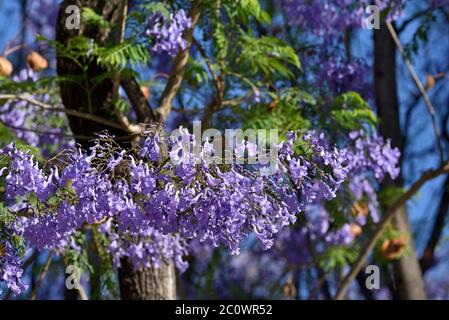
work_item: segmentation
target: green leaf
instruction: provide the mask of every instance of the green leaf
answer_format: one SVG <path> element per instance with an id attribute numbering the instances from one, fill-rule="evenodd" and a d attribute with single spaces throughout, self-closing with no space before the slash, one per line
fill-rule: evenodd
<path id="1" fill-rule="evenodd" d="M 150 58 L 148 51 L 145 46 L 140 44 L 136 45 L 129 42 L 123 42 L 122 44 L 109 48 L 102 47 L 97 49 L 95 53 L 98 57 L 97 58 L 98 63 L 109 66 L 113 68 L 124 68 L 129 62 L 133 66 L 137 64 L 146 64 L 149 62 Z"/>
<path id="2" fill-rule="evenodd" d="M 249 67 L 253 73 L 262 72 L 267 78 L 274 78 L 277 76 L 288 77 L 292 78 L 294 75 L 290 68 L 292 67 L 299 69 L 301 66 L 299 59 L 294 49 L 289 46 L 282 41 L 276 38 L 270 37 L 255 38 L 245 34 L 242 37 L 242 49 L 237 60 L 237 63 L 245 67 Z"/>
<path id="3" fill-rule="evenodd" d="M 90 8 L 86 7 L 84 7 L 82 11 L 82 19 L 85 24 L 98 27 L 102 29 L 108 28 L 110 26 L 109 22 Z"/>
<path id="4" fill-rule="evenodd" d="M 252 16 L 261 23 L 271 24 L 271 18 L 267 11 L 262 10 L 261 6 L 258 0 L 242 0 L 237 2 L 237 10 L 239 18 L 244 22 L 248 24 L 248 17 Z"/>
<path id="5" fill-rule="evenodd" d="M 14 141 L 18 149 L 24 152 L 27 152 L 34 156 L 35 160 L 40 162 L 44 160 L 38 148 L 37 147 L 33 147 L 27 144 L 20 139 L 18 139 L 12 130 L 4 125 L 3 123 L 0 123 L 0 146 L 4 146 Z"/>
<path id="6" fill-rule="evenodd" d="M 342 246 L 333 246 L 327 248 L 320 257 L 320 266 L 324 271 L 330 272 L 334 270 L 338 267 L 343 268 L 348 264 L 352 263 L 356 260 L 358 255 L 357 251 L 354 247 Z"/>
<path id="7" fill-rule="evenodd" d="M 309 107 L 316 103 L 315 99 L 310 95 L 298 88 L 288 88 L 281 91 L 279 97 L 274 97 L 272 103 L 276 103 L 275 107 L 271 110 L 267 105 L 261 104 L 254 105 L 245 110 L 236 109 L 237 113 L 241 114 L 245 129 L 249 128 L 258 129 L 279 129 L 279 141 L 284 140 L 287 132 L 291 130 L 298 130 L 296 129 L 307 130 L 312 125 L 305 117 L 303 113 L 303 106 Z"/>
<path id="8" fill-rule="evenodd" d="M 191 57 L 189 57 L 189 62 L 186 67 L 185 74 L 185 78 L 190 80 L 189 81 L 196 85 L 201 85 L 208 82 L 209 78 L 209 74 L 207 70 L 202 62 L 194 59 Z"/>
<path id="9" fill-rule="evenodd" d="M 331 107 L 331 114 L 336 123 L 343 128 L 352 130 L 363 128 L 363 124 L 367 124 L 372 127 L 376 127 L 378 123 L 378 119 L 367 102 L 356 92 L 348 92 L 337 97 L 334 101 Z"/>

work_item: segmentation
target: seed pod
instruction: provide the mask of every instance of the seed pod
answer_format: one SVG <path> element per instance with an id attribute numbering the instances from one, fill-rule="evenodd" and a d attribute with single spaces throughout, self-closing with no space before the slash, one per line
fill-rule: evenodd
<path id="1" fill-rule="evenodd" d="M 32 51 L 27 57 L 27 62 L 29 67 L 34 71 L 41 71 L 47 68 L 48 66 L 48 62 L 43 56 L 38 53 L 34 51 Z"/>
<path id="2" fill-rule="evenodd" d="M 0 75 L 5 77 L 9 77 L 13 71 L 13 67 L 11 63 L 6 57 L 0 56 Z"/>
<path id="3" fill-rule="evenodd" d="M 435 77 L 429 74 L 426 76 L 426 80 L 425 89 L 427 91 L 434 87 L 436 82 L 435 79 Z"/>
<path id="4" fill-rule="evenodd" d="M 147 100 L 150 98 L 150 91 L 148 87 L 142 86 L 140 88 L 143 94 Z"/>
<path id="5" fill-rule="evenodd" d="M 350 231 L 353 236 L 356 237 L 362 234 L 363 231 L 361 226 L 357 224 L 354 223 L 350 225 Z"/>
<path id="6" fill-rule="evenodd" d="M 369 211 L 368 205 L 360 201 L 358 201 L 354 203 L 352 208 L 351 210 L 353 215 L 359 217 L 365 217 L 368 215 Z"/>
<path id="7" fill-rule="evenodd" d="M 404 237 L 395 237 L 397 238 L 390 239 L 386 239 L 382 244 L 380 250 L 380 254 L 388 260 L 393 260 L 398 258 L 402 254 L 404 249 L 406 245 L 406 241 Z"/>

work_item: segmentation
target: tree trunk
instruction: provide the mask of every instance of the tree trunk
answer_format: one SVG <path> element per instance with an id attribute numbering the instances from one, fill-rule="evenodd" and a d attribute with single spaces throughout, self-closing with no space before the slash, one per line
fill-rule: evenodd
<path id="1" fill-rule="evenodd" d="M 166 267 L 158 268 L 149 268 L 134 270 L 131 262 L 127 259 L 121 259 L 122 266 L 119 271 L 119 278 L 121 295 L 123 300 L 172 300 L 176 299 L 176 277 L 174 265 L 172 264 Z"/>
<path id="2" fill-rule="evenodd" d="M 175 299 L 176 295 L 175 288 L 175 271 L 172 264 L 158 269 L 149 268 L 134 270 L 129 259 L 123 259 L 119 275 L 120 290 L 123 299 Z M 60 6 L 56 34 L 56 40 L 66 46 L 71 38 L 82 35 L 104 44 L 110 37 L 111 29 L 99 29 L 91 27 L 87 27 L 81 23 L 81 28 L 70 30 L 66 28 L 66 20 L 69 15 L 64 12 L 68 5 L 76 5 L 80 8 L 89 7 L 109 21 L 112 25 L 117 22 L 121 0 L 64 0 Z M 60 83 L 61 98 L 65 108 L 85 112 L 90 112 L 104 118 L 111 118 L 110 114 L 105 107 L 112 97 L 113 86 L 111 79 L 106 79 L 96 85 L 89 97 L 83 87 L 70 81 Z M 91 136 L 96 133 L 107 129 L 112 134 L 118 136 L 126 134 L 118 129 L 113 130 L 109 127 L 83 119 L 69 116 L 69 123 L 73 133 L 77 135 Z M 82 75 L 83 71 L 77 63 L 58 54 L 57 59 L 57 70 L 59 76 Z M 87 85 L 92 86 L 91 79 L 106 72 L 104 68 L 93 61 L 88 65 L 87 74 Z M 90 146 L 90 141 L 82 139 L 76 141 L 85 149 Z"/>
<path id="3" fill-rule="evenodd" d="M 391 139 L 392 145 L 399 148 L 402 154 L 403 150 L 399 113 L 399 105 L 397 91 L 396 66 L 396 48 L 394 43 L 385 24 L 381 24 L 381 29 L 374 32 L 375 53 L 374 58 L 375 96 L 376 103 L 380 120 L 380 130 L 382 135 Z M 406 206 L 402 206 L 397 212 L 394 221 L 397 229 L 402 233 L 407 235 L 407 247 L 410 248 L 410 253 L 398 260 L 394 264 L 396 288 L 400 299 L 426 299 L 423 278 L 412 237 Z M 383 187 L 393 186 L 402 187 L 403 183 L 402 177 L 394 181 L 387 179 L 383 185 Z"/>

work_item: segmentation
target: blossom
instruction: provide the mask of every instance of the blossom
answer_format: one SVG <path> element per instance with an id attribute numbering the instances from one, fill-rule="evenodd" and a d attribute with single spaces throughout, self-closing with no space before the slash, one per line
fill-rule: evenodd
<path id="1" fill-rule="evenodd" d="M 179 50 L 183 50 L 187 47 L 187 42 L 183 37 L 184 32 L 191 27 L 191 19 L 187 17 L 185 11 L 181 9 L 175 13 L 171 13 L 168 17 L 161 12 L 159 10 L 148 18 L 145 24 L 145 35 L 150 38 L 152 44 L 151 51 L 158 53 L 166 53 L 171 56 L 175 56 Z"/>

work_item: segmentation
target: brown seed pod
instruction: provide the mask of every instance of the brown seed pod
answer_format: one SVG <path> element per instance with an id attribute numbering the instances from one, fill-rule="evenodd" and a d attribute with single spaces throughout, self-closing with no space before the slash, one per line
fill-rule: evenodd
<path id="1" fill-rule="evenodd" d="M 367 204 L 360 201 L 358 201 L 354 203 L 351 210 L 353 215 L 359 217 L 365 217 L 368 215 L 369 211 L 368 205 Z"/>
<path id="2" fill-rule="evenodd" d="M 363 229 L 362 228 L 359 224 L 353 223 L 350 226 L 350 231 L 353 236 L 356 237 L 362 234 L 363 233 Z"/>
<path id="3" fill-rule="evenodd" d="M 140 88 L 143 94 L 147 100 L 150 98 L 150 92 L 149 88 L 145 86 L 141 86 Z"/>
<path id="4" fill-rule="evenodd" d="M 388 239 L 384 240 L 381 246 L 380 251 L 381 255 L 390 261 L 396 259 L 402 254 L 404 249 L 406 245 L 406 240 L 404 237 L 400 236 L 392 239 Z"/>
<path id="5" fill-rule="evenodd" d="M 434 87 L 436 82 L 436 80 L 434 76 L 429 74 L 426 76 L 426 80 L 425 89 L 427 91 Z"/>
<path id="6" fill-rule="evenodd" d="M 13 67 L 11 63 L 6 57 L 2 56 L 0 56 L 0 75 L 5 77 L 9 77 L 13 71 Z"/>
<path id="7" fill-rule="evenodd" d="M 43 56 L 38 53 L 34 51 L 32 51 L 27 57 L 27 62 L 29 67 L 34 71 L 41 71 L 47 68 L 48 66 L 48 62 Z"/>
<path id="8" fill-rule="evenodd" d="M 267 108 L 268 108 L 268 111 L 272 112 L 276 107 L 277 106 L 279 101 L 276 99 L 275 99 L 271 101 Z"/>

